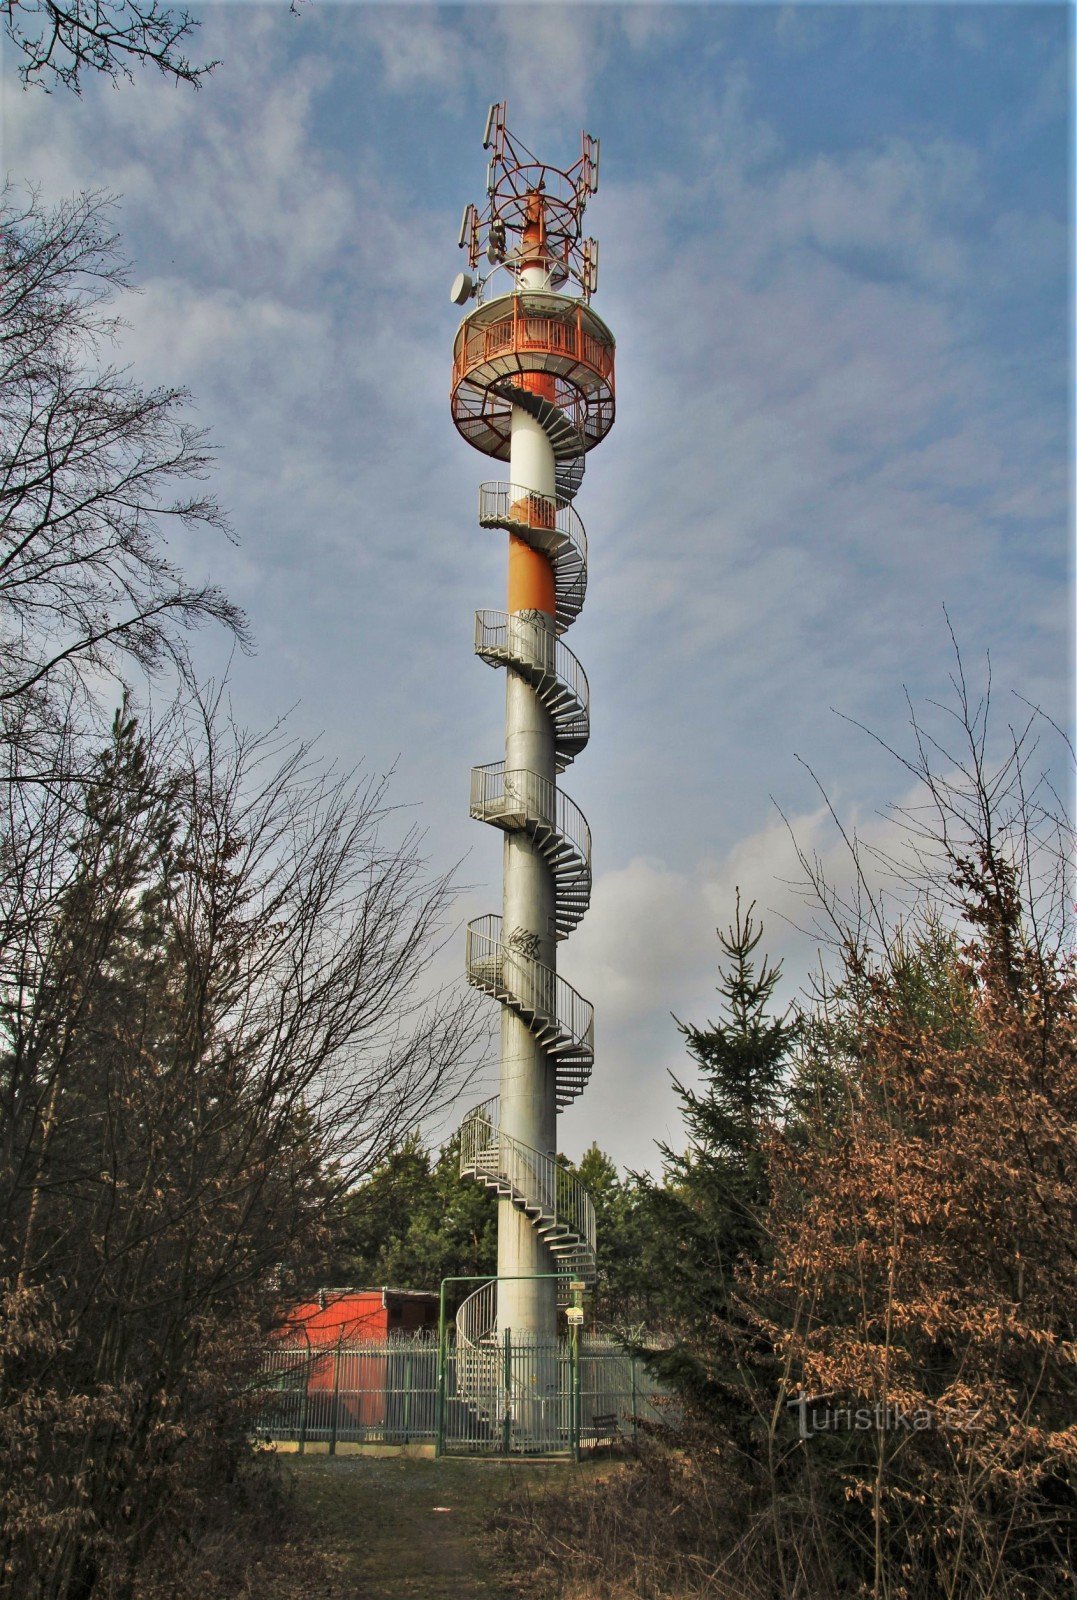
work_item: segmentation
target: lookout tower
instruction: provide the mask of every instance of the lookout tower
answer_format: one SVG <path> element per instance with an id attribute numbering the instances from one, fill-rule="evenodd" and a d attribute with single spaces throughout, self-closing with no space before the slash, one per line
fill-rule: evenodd
<path id="1" fill-rule="evenodd" d="M 588 910 L 591 888 L 591 838 L 587 820 L 557 781 L 588 743 L 590 716 L 587 674 L 563 637 L 580 614 L 587 586 L 587 538 L 574 504 L 589 451 L 603 440 L 614 422 L 614 337 L 590 305 L 597 285 L 598 244 L 581 236 L 585 205 L 598 188 L 599 143 L 584 132 L 578 161 L 564 171 L 539 160 L 506 128 L 504 102 L 490 109 L 483 144 L 489 155 L 485 203 L 466 207 L 458 240 L 469 261 L 452 286 L 453 303 L 468 307 L 454 341 L 451 399 L 453 422 L 469 444 L 507 467 L 507 477 L 479 485 L 479 525 L 507 536 L 506 609 L 477 612 L 474 650 L 483 662 L 506 673 L 505 757 L 471 771 L 470 815 L 503 832 L 502 910 L 473 920 L 467 931 L 467 977 L 501 1006 L 500 1095 L 469 1112 L 461 1130 L 461 1172 L 499 1194 L 498 1279 L 469 1296 L 456 1314 L 458 1360 L 488 1348 L 501 1333 L 545 1342 L 556 1336 L 558 1296 L 572 1278 L 593 1282 L 597 1255 L 593 1205 L 581 1185 L 557 1164 L 557 1112 L 585 1091 L 593 1063 L 593 1007 L 558 971 L 558 949 Z"/>

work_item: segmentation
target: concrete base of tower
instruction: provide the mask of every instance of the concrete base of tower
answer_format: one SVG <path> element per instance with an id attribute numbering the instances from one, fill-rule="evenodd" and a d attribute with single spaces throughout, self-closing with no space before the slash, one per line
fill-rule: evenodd
<path id="1" fill-rule="evenodd" d="M 499 1355 L 505 1362 L 504 1377 L 508 1379 L 505 1401 L 509 1448 L 520 1453 L 543 1452 L 558 1447 L 561 1405 L 559 1394 L 560 1371 L 556 1340 L 557 1325 L 556 1284 L 552 1278 L 535 1276 L 532 1280 L 500 1281 L 498 1287 Z M 518 1272 L 549 1273 L 556 1270 L 556 1261 L 525 1218 L 507 1199 L 499 1201 L 499 1272 L 511 1276 Z"/>
<path id="2" fill-rule="evenodd" d="M 553 1340 L 556 1336 L 556 1283 L 550 1278 L 536 1276 L 556 1271 L 556 1263 L 547 1246 L 536 1233 L 531 1219 L 507 1198 L 499 1202 L 498 1231 L 498 1329 L 502 1336 L 507 1328 L 515 1336 Z M 506 1008 L 502 1011 L 501 1046 L 500 1113 L 502 1131 L 532 1149 L 552 1154 L 556 1138 L 556 1106 L 552 1090 L 551 1075 L 544 1053 L 523 1021 Z"/>

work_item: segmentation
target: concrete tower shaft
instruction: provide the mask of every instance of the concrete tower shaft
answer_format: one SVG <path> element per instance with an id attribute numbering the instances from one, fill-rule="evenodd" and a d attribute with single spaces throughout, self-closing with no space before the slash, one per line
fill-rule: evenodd
<path id="1" fill-rule="evenodd" d="M 509 1195 L 499 1200 L 498 1239 L 498 1326 L 552 1339 L 556 1334 L 556 1282 L 548 1276 L 556 1268 L 550 1250 Z M 508 1137 L 556 1159 L 557 1136 L 555 1079 L 542 1046 L 523 1018 L 504 1006 L 501 1020 L 500 1127 Z M 550 970 L 555 970 L 555 885 L 549 863 L 535 839 L 522 829 L 504 832 L 502 925 L 508 940 L 520 943 L 522 930 L 529 952 Z M 557 780 L 553 718 L 532 684 L 511 669 L 506 675 L 505 770 L 532 772 L 552 787 Z M 510 630 L 516 617 L 545 632 L 547 651 L 555 641 L 556 596 L 553 569 L 549 557 L 517 536 L 509 534 L 507 604 Z M 510 480 L 525 501 L 556 496 L 555 457 L 545 430 L 532 414 L 513 405 L 510 420 Z M 532 393 L 551 386 L 545 374 L 524 374 L 517 382 Z M 539 268 L 526 268 L 520 275 L 524 281 Z"/>

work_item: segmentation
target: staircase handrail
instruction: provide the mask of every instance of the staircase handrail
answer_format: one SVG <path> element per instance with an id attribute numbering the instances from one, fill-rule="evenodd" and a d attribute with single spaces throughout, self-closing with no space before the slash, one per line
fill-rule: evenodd
<path id="1" fill-rule="evenodd" d="M 461 1176 L 481 1170 L 485 1178 L 495 1177 L 542 1212 L 545 1223 L 563 1227 L 576 1236 L 594 1253 L 596 1246 L 596 1229 L 594 1207 L 580 1180 L 554 1156 L 536 1150 L 503 1131 L 496 1120 L 497 1100 L 484 1102 L 469 1113 L 461 1127 L 460 1164 Z"/>
<path id="2" fill-rule="evenodd" d="M 492 1333 L 496 1333 L 497 1309 L 497 1278 L 492 1276 L 489 1281 L 470 1293 L 461 1303 L 456 1312 L 455 1321 L 457 1345 L 478 1345 Z"/>
<path id="3" fill-rule="evenodd" d="M 591 862 L 591 834 L 589 825 L 581 810 L 556 783 L 531 770 L 521 768 L 507 769 L 503 760 L 472 768 L 470 813 L 484 821 L 488 812 L 507 798 L 520 800 L 528 816 L 546 824 L 570 842 L 586 863 Z"/>
<path id="4" fill-rule="evenodd" d="M 469 974 L 481 980 L 483 965 L 494 964 L 498 984 L 525 1009 L 557 1025 L 575 1044 L 593 1049 L 594 1006 L 551 968 L 538 960 L 515 949 L 501 940 L 502 920 L 501 914 L 487 914 L 472 920 L 467 926 L 466 961 Z"/>
<path id="5" fill-rule="evenodd" d="M 549 496 L 540 494 L 532 489 L 498 480 L 483 481 L 479 487 L 479 524 L 513 521 L 540 535 L 553 533 L 574 546 L 585 564 L 587 559 L 587 538 L 581 518 L 568 499 L 561 495 Z M 527 507 L 527 517 L 512 515 L 521 506 Z"/>
<path id="6" fill-rule="evenodd" d="M 525 612 L 508 613 L 490 609 L 476 611 L 475 650 L 481 654 L 491 650 L 509 650 L 515 656 L 567 686 L 585 713 L 589 713 L 589 686 L 586 674 L 579 660 L 545 621 Z"/>

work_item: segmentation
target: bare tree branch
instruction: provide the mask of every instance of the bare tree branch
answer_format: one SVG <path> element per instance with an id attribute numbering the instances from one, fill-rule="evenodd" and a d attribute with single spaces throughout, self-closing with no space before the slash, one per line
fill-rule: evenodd
<path id="1" fill-rule="evenodd" d="M 186 9 L 174 10 L 153 0 L 38 0 L 3 0 L 2 8 L 6 33 L 23 58 L 18 74 L 25 85 L 41 86 L 48 92 L 58 84 L 79 94 L 86 74 L 101 73 L 112 80 L 133 78 L 133 68 L 141 65 L 154 66 L 167 78 L 197 87 L 219 62 L 212 60 L 195 66 L 181 50 L 200 25 Z"/>
<path id="2" fill-rule="evenodd" d="M 213 454 L 204 436 L 182 416 L 189 395 L 182 389 L 143 390 L 121 371 L 96 362 L 99 346 L 115 337 L 119 323 L 107 310 L 115 294 L 130 286 L 108 223 L 111 197 L 91 192 L 47 211 L 32 190 L 21 206 L 7 189 L 0 207 L 3 270 L 0 295 L 0 703 L 43 698 L 87 683 L 92 674 L 121 678 L 125 661 L 151 674 L 170 664 L 187 671 L 186 634 L 206 621 L 220 622 L 245 646 L 249 641 L 244 616 L 214 584 L 189 584 L 164 553 L 163 533 L 169 522 L 227 532 L 227 522 L 211 494 L 189 492 L 192 483 L 207 476 Z"/>

